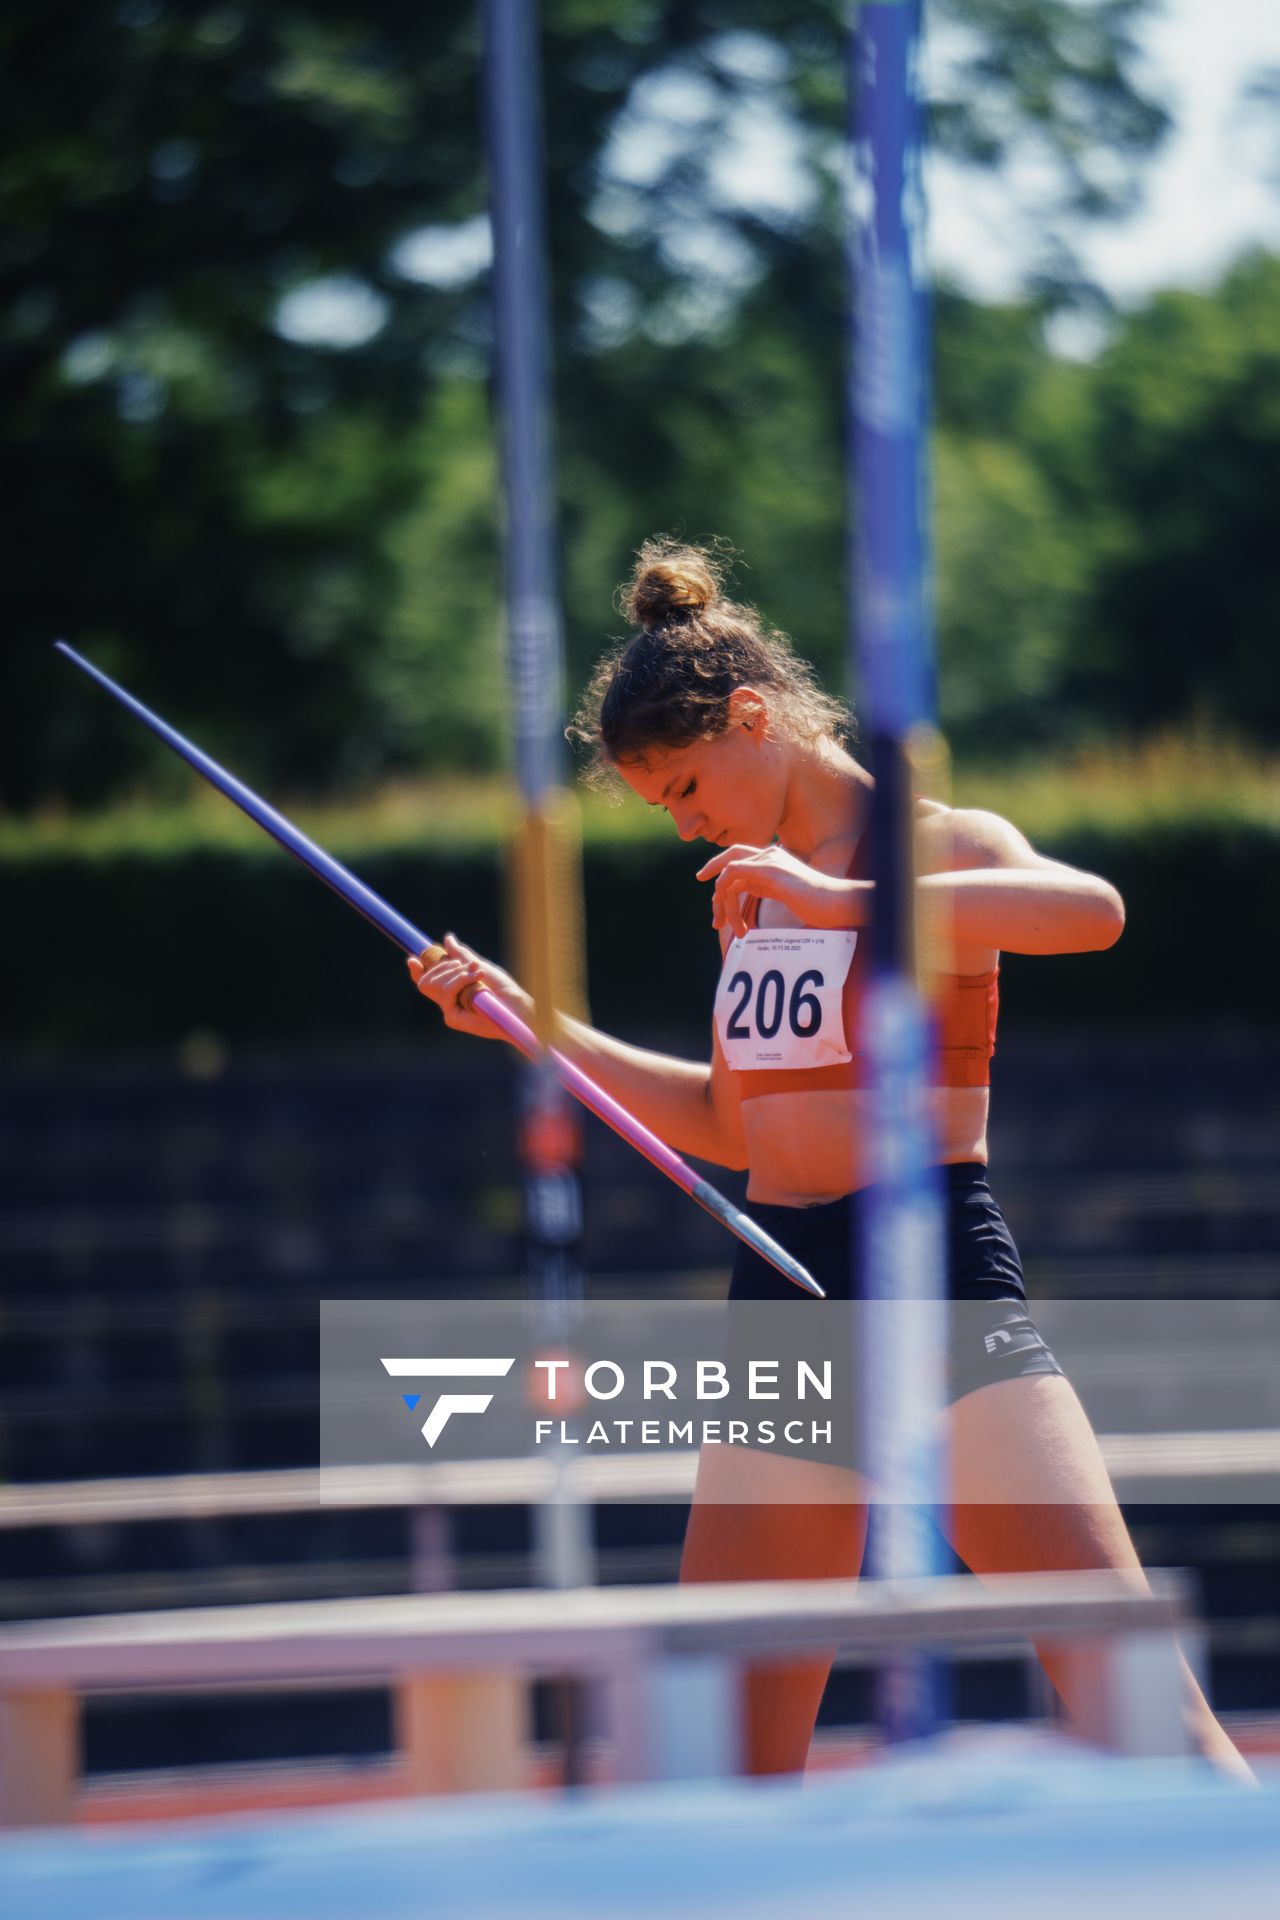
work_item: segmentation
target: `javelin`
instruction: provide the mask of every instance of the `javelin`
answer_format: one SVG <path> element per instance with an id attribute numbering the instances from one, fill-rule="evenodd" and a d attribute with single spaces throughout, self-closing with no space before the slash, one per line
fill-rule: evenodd
<path id="1" fill-rule="evenodd" d="M 60 639 L 54 648 L 101 686 L 290 853 L 407 954 L 430 961 L 443 957 L 440 947 L 246 785 Z M 561 1081 L 572 1094 L 721 1223 L 802 1290 L 821 1299 L 826 1295 L 805 1268 L 649 1129 L 556 1048 L 547 1050 Z M 543 1048 L 532 1030 L 491 991 L 481 987 L 469 1003 L 492 1021 L 523 1054 L 534 1061 L 543 1058 Z"/>

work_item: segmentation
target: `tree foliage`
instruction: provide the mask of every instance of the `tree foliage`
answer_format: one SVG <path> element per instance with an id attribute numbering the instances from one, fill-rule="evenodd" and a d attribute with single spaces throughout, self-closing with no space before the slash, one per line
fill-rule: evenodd
<path id="1" fill-rule="evenodd" d="M 63 14 L 16 0 L 1 26 L 6 150 L 0 174 L 0 363 L 9 472 L 19 481 L 10 521 L 9 636 L 0 664 L 5 792 L 21 805 L 61 794 L 84 804 L 157 769 L 145 736 L 60 680 L 46 641 L 62 631 L 246 772 L 285 787 L 353 786 L 399 768 L 491 765 L 503 752 L 497 513 L 487 395 L 489 344 L 476 9 L 460 0 L 260 0 L 256 7 L 135 0 Z M 611 626 L 610 591 L 639 538 L 661 526 L 730 537 L 751 562 L 739 583 L 839 681 L 844 648 L 842 413 L 844 288 L 839 233 L 839 151 L 844 108 L 842 0 L 546 0 L 545 97 L 568 633 L 575 680 Z M 1071 275 L 1065 221 L 1122 206 L 1166 118 L 1135 84 L 1133 30 L 1144 0 L 937 0 L 942 44 L 931 114 L 939 143 L 974 166 L 1037 160 L 1038 283 L 1026 305 L 993 312 L 944 294 L 938 308 L 939 603 L 948 714 L 962 742 L 997 744 L 1111 713 L 1135 723 L 1202 705 L 1191 640 L 1169 641 L 1169 613 L 1223 603 L 1204 583 L 1207 552 L 1231 555 L 1230 630 L 1214 712 L 1280 726 L 1266 665 L 1244 663 L 1253 626 L 1275 603 L 1261 540 L 1262 469 L 1274 437 L 1274 267 L 1257 262 L 1221 294 L 1139 315 L 1095 369 L 1062 368 L 1044 350 L 1042 318 Z M 777 165 L 769 179 L 738 173 L 744 126 L 768 125 Z M 1146 657 L 1158 637 L 1169 663 L 1155 702 Z"/>
<path id="2" fill-rule="evenodd" d="M 1079 692 L 1137 730 L 1187 715 L 1280 740 L 1280 668 L 1274 639 L 1280 628 L 1280 581 L 1274 512 L 1280 436 L 1280 257 L 1258 256 L 1241 262 L 1215 294 L 1164 293 L 1133 318 L 1101 360 L 1092 389 L 1092 446 L 1103 499 L 1109 510 L 1094 603 L 1096 624 L 1074 679 Z"/>

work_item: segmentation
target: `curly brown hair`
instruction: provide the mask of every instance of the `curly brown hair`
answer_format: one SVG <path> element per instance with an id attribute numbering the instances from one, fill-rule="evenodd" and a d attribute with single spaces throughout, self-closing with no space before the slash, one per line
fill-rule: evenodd
<path id="1" fill-rule="evenodd" d="M 618 590 L 618 604 L 635 631 L 601 659 L 593 672 L 566 736 L 594 755 L 587 778 L 606 779 L 620 760 L 641 760 L 653 747 L 674 751 L 727 730 L 729 698 L 735 688 L 746 685 L 767 693 L 784 729 L 804 741 L 830 737 L 842 742 L 853 736 L 853 719 L 848 707 L 822 689 L 812 668 L 795 654 L 789 638 L 767 625 L 755 609 L 728 598 L 722 590 L 730 551 L 722 542 L 709 549 L 660 535 L 641 545 L 630 580 Z"/>

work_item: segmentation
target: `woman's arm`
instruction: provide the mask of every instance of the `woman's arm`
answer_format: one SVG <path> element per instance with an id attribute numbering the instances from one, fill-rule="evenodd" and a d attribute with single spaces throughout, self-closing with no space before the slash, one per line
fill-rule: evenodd
<path id="1" fill-rule="evenodd" d="M 710 1066 L 632 1046 L 576 1020 L 562 1017 L 555 1046 L 677 1152 L 739 1170 L 747 1165 L 737 1102 L 717 1044 Z M 509 974 L 449 935 L 445 937 L 446 958 L 430 967 L 413 958 L 407 963 L 417 989 L 440 1006 L 448 1027 L 484 1038 L 503 1038 L 492 1022 L 466 1004 L 476 986 L 488 987 L 528 1024 L 533 1022 L 533 1001 Z"/>
<path id="2" fill-rule="evenodd" d="M 917 851 L 922 896 L 947 916 L 953 948 L 995 950 L 1042 955 L 1107 949 L 1119 939 L 1126 916 L 1119 891 L 1100 877 L 1038 854 L 1020 831 L 998 815 L 980 810 L 956 809 L 931 815 L 918 828 Z M 961 951 L 955 961 L 957 971 L 972 970 Z"/>
<path id="3" fill-rule="evenodd" d="M 978 972 L 991 965 L 996 950 L 1043 955 L 1111 947 L 1124 927 L 1124 907 L 1117 890 L 1103 879 L 1040 855 L 1014 826 L 993 813 L 933 808 L 917 825 L 917 857 L 922 903 L 945 919 L 954 952 L 948 971 Z M 746 931 L 746 903 L 752 897 L 780 900 L 806 926 L 860 929 L 871 922 L 875 886 L 869 880 L 834 877 L 813 868 L 778 846 L 763 849 L 733 847 L 711 858 L 697 877 L 713 882 L 713 922 L 733 935 Z"/>
<path id="4" fill-rule="evenodd" d="M 555 1045 L 678 1152 L 736 1170 L 746 1169 L 747 1161 L 738 1101 L 714 1031 L 711 1065 L 689 1061 L 633 1046 L 565 1016 Z"/>

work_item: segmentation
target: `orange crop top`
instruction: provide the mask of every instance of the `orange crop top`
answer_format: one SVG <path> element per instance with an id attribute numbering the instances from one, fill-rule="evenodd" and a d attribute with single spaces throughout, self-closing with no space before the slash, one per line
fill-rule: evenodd
<path id="1" fill-rule="evenodd" d="M 950 1088 L 984 1088 L 990 1085 L 990 1063 L 995 1047 L 999 1000 L 997 967 L 976 975 L 944 975 L 937 980 L 934 1003 L 937 1037 L 932 1084 Z M 786 1092 L 865 1089 L 872 1085 L 869 1059 L 855 1047 L 861 1021 L 861 1003 L 870 971 L 870 941 L 860 935 L 844 986 L 842 1005 L 846 1043 L 854 1057 L 847 1063 L 802 1069 L 735 1070 L 735 1087 L 743 1101 Z M 848 871 L 848 878 L 864 877 L 861 858 L 867 835 L 863 833 Z M 759 901 L 749 902 L 748 923 L 754 925 Z"/>

